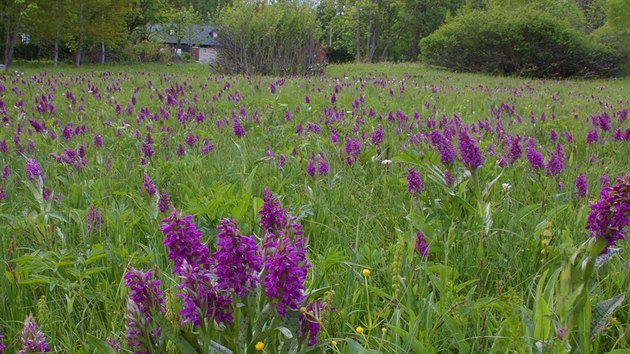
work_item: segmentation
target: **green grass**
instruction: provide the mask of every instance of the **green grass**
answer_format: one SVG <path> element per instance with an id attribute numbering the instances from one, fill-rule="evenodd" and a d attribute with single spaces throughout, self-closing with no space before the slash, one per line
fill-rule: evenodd
<path id="1" fill-rule="evenodd" d="M 10 352 L 19 349 L 19 335 L 24 317 L 33 312 L 54 353 L 96 351 L 89 337 L 124 339 L 124 315 L 127 291 L 121 278 L 128 267 L 157 269 L 165 289 L 174 294 L 178 280 L 172 274 L 160 230 L 162 215 L 142 187 L 143 171 L 168 192 L 173 206 L 184 215 L 191 214 L 212 250 L 221 218 L 235 218 L 243 234 L 262 233 L 257 219 L 263 190 L 268 187 L 305 228 L 311 265 L 307 289 L 331 287 L 334 309 L 323 324 L 315 351 L 355 353 L 360 347 L 386 353 L 415 352 L 537 352 L 537 342 L 553 353 L 568 345 L 574 350 L 600 352 L 630 348 L 630 307 L 624 301 L 587 349 L 579 339 L 586 328 L 577 325 L 564 342 L 555 335 L 556 325 L 567 324 L 561 307 L 568 302 L 560 289 L 536 293 L 544 273 L 548 280 L 557 269 L 566 269 L 571 255 L 589 237 L 585 228 L 589 204 L 599 198 L 599 180 L 605 172 L 613 179 L 628 173 L 629 142 L 613 140 L 614 129 L 628 130 L 630 120 L 611 119 L 612 132 L 601 132 L 598 144 L 585 144 L 591 116 L 629 109 L 630 80 L 553 81 L 452 73 L 415 65 L 329 65 L 325 77 L 288 77 L 273 95 L 268 87 L 280 78 L 217 75 L 200 65 L 60 67 L 17 66 L 24 76 L 0 76 L 8 122 L 0 128 L 0 140 L 6 140 L 10 152 L 0 154 L 0 164 L 9 166 L 11 174 L 0 182 L 7 199 L 0 201 L 0 258 L 3 270 L 0 282 L 0 325 Z M 503 169 L 487 148 L 503 152 L 503 132 L 481 130 L 476 136 L 486 159 L 482 168 L 471 175 L 458 160 L 448 167 L 456 182 L 451 186 L 444 185 L 439 154 L 426 142 L 427 119 L 458 116 L 465 125 L 484 120 L 496 127 L 495 109 L 503 103 L 514 106 L 514 114 L 502 113 L 504 133 L 534 138 L 544 156 L 555 148 L 548 135 L 556 130 L 567 157 L 565 170 L 556 178 L 531 170 L 525 155 Z M 621 250 L 586 283 L 591 305 L 618 295 L 630 296 L 627 273 L 628 243 L 621 241 Z M 38 160 L 53 196 L 46 203 L 24 172 L 27 156 Z M 178 108 L 159 101 L 157 95 L 181 87 L 182 111 L 206 112 L 203 123 L 191 115 L 185 125 L 177 121 Z M 85 145 L 87 165 L 80 170 L 56 162 L 49 155 Z M 359 159 L 351 166 L 345 164 L 344 137 L 359 137 L 366 134 Z M 329 175 L 309 177 L 305 169 L 310 156 L 322 152 L 331 166 Z M 420 170 L 426 186 L 423 193 L 411 196 L 407 191 L 406 169 Z M 415 233 L 422 230 L 430 244 L 428 261 L 414 252 Z M 140 165 L 147 124 L 151 126 L 155 155 Z M 161 106 L 171 113 L 169 120 L 136 120 L 141 106 L 159 115 Z M 236 138 L 231 129 L 232 112 L 238 116 L 243 106 L 246 137 Z M 56 114 L 37 112 L 34 97 L 50 94 Z M 88 231 L 86 215 L 92 205 L 101 210 L 102 226 Z M 61 133 L 68 122 L 86 126 L 87 132 L 64 141 Z M 589 182 L 587 198 L 577 198 L 573 181 L 584 172 Z M 380 123 L 386 135 L 380 147 L 369 144 L 370 134 Z M 29 118 L 45 122 L 48 133 L 29 134 Z M 216 147 L 207 155 L 200 154 L 200 145 L 206 137 Z M 22 152 L 17 153 L 12 140 L 20 123 Z M 72 91 L 77 101 L 69 112 L 66 91 Z M 193 148 L 184 143 L 189 133 L 199 137 Z M 124 111 L 138 87 L 132 115 Z M 307 122 L 321 126 L 320 134 L 307 132 Z M 95 148 L 92 135 L 101 134 L 104 148 Z M 287 156 L 284 168 L 277 167 L 279 154 Z M 338 145 L 330 141 L 333 129 L 340 135 Z M 24 103 L 24 115 L 13 106 L 21 99 Z M 95 98 L 89 84 L 98 87 L 101 99 Z M 372 270 L 369 279 L 360 276 L 363 268 Z M 577 286 L 580 278 L 574 271 L 571 286 Z M 565 142 L 566 131 L 573 134 L 573 143 Z M 354 331 L 358 325 L 367 329 L 361 336 Z M 185 155 L 177 156 L 178 145 L 184 145 Z M 297 124 L 303 124 L 303 134 L 295 134 Z M 115 114 L 115 102 L 120 102 L 122 113 Z M 337 86 L 337 103 L 329 103 Z M 276 157 L 266 157 L 267 145 Z"/>

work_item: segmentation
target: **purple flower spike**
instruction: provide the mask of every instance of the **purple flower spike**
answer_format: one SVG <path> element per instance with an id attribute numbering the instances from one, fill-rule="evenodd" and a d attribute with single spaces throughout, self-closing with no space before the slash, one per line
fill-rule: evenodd
<path id="1" fill-rule="evenodd" d="M 565 165 L 565 155 L 561 144 L 557 144 L 555 152 L 550 153 L 546 168 L 547 170 L 547 174 L 553 176 L 559 175 L 564 169 Z"/>
<path id="2" fill-rule="evenodd" d="M 137 304 L 138 304 L 143 315 L 147 315 L 152 310 L 157 310 L 165 313 L 163 293 L 159 288 L 161 284 L 160 280 L 153 277 L 151 269 L 146 272 L 130 267 L 123 277 L 125 280 L 125 286 L 130 289 L 128 298 Z"/>
<path id="3" fill-rule="evenodd" d="M 30 314 L 25 318 L 24 326 L 21 332 L 21 339 L 22 349 L 17 352 L 18 354 L 37 353 L 51 352 L 46 342 L 44 333 L 40 331 L 36 322 L 32 314 Z"/>
<path id="4" fill-rule="evenodd" d="M 38 177 L 43 177 L 42 171 L 40 166 L 36 160 L 32 158 L 27 158 L 26 169 L 26 174 L 28 179 L 32 180 Z"/>
<path id="5" fill-rule="evenodd" d="M 408 192 L 413 195 L 416 194 L 422 193 L 424 189 L 424 184 L 421 176 L 419 172 L 416 171 L 412 168 L 408 168 L 407 179 L 408 183 L 407 188 L 408 188 Z"/>
<path id="6" fill-rule="evenodd" d="M 587 133 L 586 140 L 587 144 L 591 144 L 596 143 L 599 139 L 599 135 L 597 131 L 598 130 L 593 129 Z"/>
<path id="7" fill-rule="evenodd" d="M 607 240 L 608 247 L 612 247 L 620 240 L 624 239 L 628 225 L 630 225 L 630 175 L 627 175 L 622 178 L 618 177 L 617 184 L 611 187 L 605 187 L 600 193 L 600 200 L 595 203 L 590 205 L 591 212 L 588 217 L 586 229 L 590 231 L 590 237 L 599 237 Z"/>
<path id="8" fill-rule="evenodd" d="M 383 142 L 384 138 L 384 133 L 382 125 L 379 125 L 374 131 L 371 135 L 371 140 L 372 144 L 377 146 L 381 144 Z"/>
<path id="9" fill-rule="evenodd" d="M 276 304 L 276 308 L 278 313 L 281 317 L 285 317 L 287 309 L 294 311 L 298 309 L 306 297 L 304 293 L 304 282 L 306 279 L 308 269 L 310 265 L 306 259 L 306 248 L 303 242 L 293 242 L 288 238 L 283 238 L 278 241 L 272 241 L 269 246 L 273 247 L 273 251 L 265 257 L 265 277 L 263 283 L 266 295 L 272 304 Z"/>
<path id="10" fill-rule="evenodd" d="M 0 354 L 2 354 L 4 350 L 5 349 L 7 348 L 5 344 L 4 346 L 3 339 L 4 338 L 1 331 L 0 332 Z"/>
<path id="11" fill-rule="evenodd" d="M 585 197 L 587 195 L 588 185 L 587 179 L 585 174 L 582 173 L 577 177 L 575 182 L 575 186 L 577 190 L 577 194 L 579 198 Z"/>
<path id="12" fill-rule="evenodd" d="M 237 118 L 233 118 L 233 133 L 239 138 L 241 138 L 245 136 L 246 135 L 246 131 L 244 127 L 242 126 L 240 122 Z"/>
<path id="13" fill-rule="evenodd" d="M 324 156 L 321 152 L 318 156 L 318 167 L 317 167 L 319 176 L 320 175 L 325 175 L 329 173 L 329 165 Z"/>
<path id="14" fill-rule="evenodd" d="M 314 176 L 316 169 L 315 163 L 315 159 L 314 154 L 311 154 L 311 156 L 307 164 L 306 170 L 308 175 L 312 177 Z"/>
<path id="15" fill-rule="evenodd" d="M 470 137 L 465 129 L 461 129 L 458 136 L 459 140 L 459 149 L 461 158 L 464 164 L 468 169 L 472 171 L 483 165 L 484 161 L 479 149 L 474 139 Z"/>
<path id="16" fill-rule="evenodd" d="M 264 265 L 265 273 L 262 283 L 267 297 L 271 304 L 276 305 L 277 313 L 284 318 L 287 310 L 297 310 L 306 297 L 304 293 L 304 284 L 310 264 L 306 259 L 306 237 L 302 237 L 303 231 L 301 225 L 295 222 L 295 218 L 284 211 L 269 191 L 265 190 L 263 197 L 264 203 L 260 211 L 261 219 L 260 223 L 265 233 L 263 243 Z"/>
<path id="17" fill-rule="evenodd" d="M 429 254 L 428 249 L 429 245 L 426 238 L 421 231 L 418 231 L 416 235 L 415 244 L 415 250 L 418 254 L 424 258 L 428 259 L 429 258 Z"/>
<path id="18" fill-rule="evenodd" d="M 167 212 L 170 208 L 170 202 L 169 197 L 166 190 L 162 187 L 160 194 L 158 203 L 158 207 L 159 211 L 163 213 Z"/>
<path id="19" fill-rule="evenodd" d="M 512 164 L 521 157 L 522 153 L 522 149 L 520 144 L 521 138 L 520 136 L 515 136 L 510 139 L 510 149 L 508 155 L 509 160 Z"/>
<path id="20" fill-rule="evenodd" d="M 270 233 L 275 233 L 276 230 L 283 229 L 287 224 L 287 218 L 284 209 L 280 207 L 280 204 L 268 189 L 265 189 L 263 193 L 263 205 L 259 211 L 260 219 L 260 224 L 265 232 Z"/>
<path id="21" fill-rule="evenodd" d="M 125 282 L 125 286 L 130 288 L 125 315 L 125 327 L 127 346 L 131 349 L 133 353 L 147 353 L 150 348 L 154 348 L 160 333 L 160 328 L 151 326 L 152 316 L 152 311 L 165 312 L 163 293 L 159 288 L 161 284 L 158 279 L 154 279 L 150 270 L 146 272 L 130 267 L 124 275 Z"/>
<path id="22" fill-rule="evenodd" d="M 360 154 L 361 150 L 361 146 L 359 141 L 355 139 L 350 138 L 346 138 L 345 143 L 345 151 L 348 156 L 347 157 L 347 164 L 352 165 L 356 160 Z"/>
<path id="23" fill-rule="evenodd" d="M 545 166 L 544 163 L 544 158 L 541 152 L 535 148 L 535 144 L 533 140 L 529 140 L 527 144 L 526 155 L 527 158 L 533 171 L 539 170 L 543 170 Z"/>
<path id="24" fill-rule="evenodd" d="M 98 208 L 93 205 L 88 208 L 87 215 L 87 223 L 88 233 L 90 233 L 94 227 L 99 231 L 100 231 L 102 220 L 100 212 Z"/>
<path id="25" fill-rule="evenodd" d="M 155 185 L 148 173 L 144 172 L 143 177 L 143 185 L 144 189 L 149 196 L 152 197 L 156 194 L 157 190 Z"/>
<path id="26" fill-rule="evenodd" d="M 308 304 L 305 312 L 300 314 L 299 321 L 300 325 L 298 328 L 298 337 L 302 338 L 306 338 L 308 335 L 308 347 L 314 346 L 317 342 L 317 336 L 321 328 L 319 315 L 320 315 L 324 308 L 324 304 L 320 302 L 312 302 Z"/>
<path id="27" fill-rule="evenodd" d="M 217 250 L 213 255 L 214 264 L 215 262 L 214 272 L 217 277 L 217 285 L 223 290 L 233 290 L 238 297 L 242 298 L 259 283 L 258 274 L 262 268 L 262 258 L 254 237 L 240 235 L 235 222 L 230 219 L 222 219 L 218 228 L 220 232 L 217 236 Z"/>
<path id="28" fill-rule="evenodd" d="M 202 319 L 214 320 L 218 323 L 231 324 L 233 320 L 230 295 L 218 288 L 215 277 L 207 270 L 192 266 L 188 262 L 184 261 L 180 268 L 180 276 L 183 282 L 177 287 L 183 291 L 178 296 L 183 300 L 183 307 L 180 312 L 185 322 L 191 323 L 195 326 L 200 326 Z"/>
<path id="29" fill-rule="evenodd" d="M 180 274 L 182 265 L 185 261 L 192 267 L 199 267 L 205 269 L 209 269 L 211 263 L 209 257 L 209 252 L 207 246 L 201 242 L 202 233 L 196 227 L 192 220 L 192 215 L 190 215 L 180 218 L 175 210 L 170 216 L 162 220 L 163 222 L 161 229 L 162 233 L 166 236 L 163 242 L 164 246 L 168 249 L 168 258 L 174 262 L 173 274 Z"/>

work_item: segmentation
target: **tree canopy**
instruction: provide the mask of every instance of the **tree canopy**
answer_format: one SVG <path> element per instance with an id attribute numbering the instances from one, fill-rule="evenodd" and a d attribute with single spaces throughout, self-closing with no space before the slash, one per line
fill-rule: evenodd
<path id="1" fill-rule="evenodd" d="M 72 56 L 64 58 L 80 65 L 88 51 L 92 53 L 89 60 L 94 61 L 94 51 L 103 62 L 106 49 L 138 47 L 155 48 L 155 46 L 142 44 L 160 39 L 151 30 L 153 24 L 157 24 L 180 42 L 190 36 L 189 29 L 191 24 L 208 24 L 217 25 L 225 22 L 221 15 L 227 7 L 231 15 L 244 4 L 296 4 L 315 16 L 312 26 L 317 27 L 318 39 L 332 62 L 352 61 L 372 63 L 382 61 L 415 61 L 428 56 L 422 52 L 421 41 L 450 22 L 459 21 L 472 13 L 482 17 L 496 12 L 525 13 L 543 13 L 554 22 L 578 32 L 594 45 L 607 48 L 619 54 L 626 55 L 630 46 L 630 0 L 42 0 L 5 0 L 0 3 L 0 29 L 2 36 L 1 46 L 6 69 L 11 65 L 15 47 L 24 45 L 37 46 L 44 56 L 57 62 L 61 48 Z"/>

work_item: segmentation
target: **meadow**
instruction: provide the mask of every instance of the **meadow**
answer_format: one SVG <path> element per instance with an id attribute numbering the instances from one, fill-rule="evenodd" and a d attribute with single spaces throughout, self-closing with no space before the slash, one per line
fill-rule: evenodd
<path id="1" fill-rule="evenodd" d="M 75 353 L 140 352 L 155 353 L 308 353 L 501 353 L 624 352 L 630 349 L 630 248 L 624 238 L 630 211 L 630 83 L 629 79 L 558 81 L 453 73 L 411 64 L 330 65 L 323 77 L 220 76 L 198 65 L 95 66 L 57 71 L 18 65 L 18 73 L 0 74 L 0 267 L 0 351 Z M 588 217 L 599 210 L 600 219 Z M 617 212 L 614 220 L 603 214 Z"/>

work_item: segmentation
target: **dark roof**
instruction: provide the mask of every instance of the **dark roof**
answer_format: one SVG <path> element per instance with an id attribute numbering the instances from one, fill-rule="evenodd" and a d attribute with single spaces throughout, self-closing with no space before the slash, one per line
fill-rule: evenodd
<path id="1" fill-rule="evenodd" d="M 208 47 L 217 46 L 218 44 L 216 37 L 217 36 L 217 32 L 216 28 L 210 25 L 190 25 L 188 32 L 181 40 L 180 44 L 184 45 Z M 161 43 L 168 44 L 177 44 L 177 38 L 172 35 L 170 30 L 172 25 L 169 23 L 164 23 L 162 24 L 155 24 L 149 25 L 149 32 L 157 37 Z"/>

